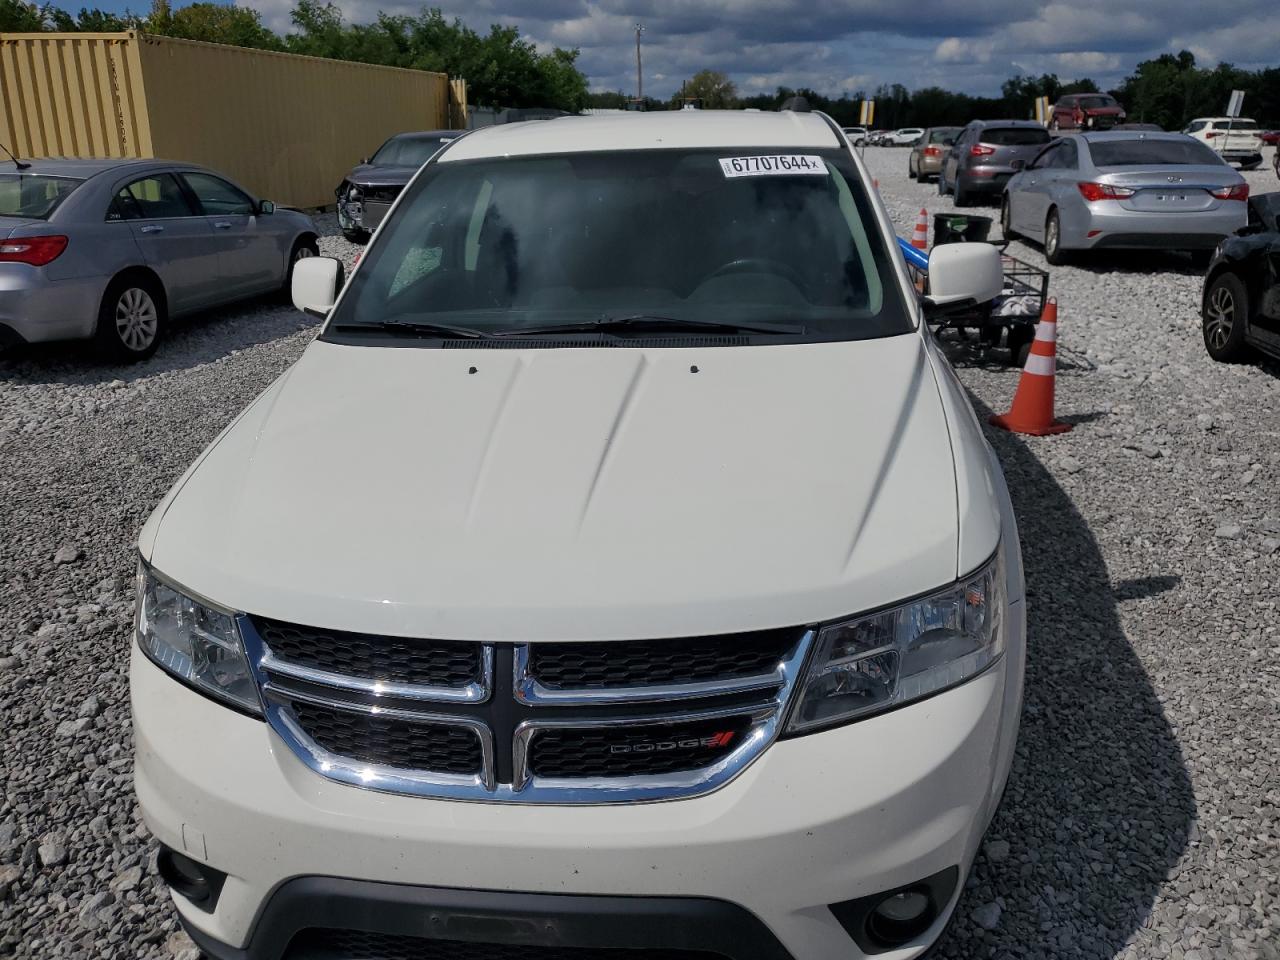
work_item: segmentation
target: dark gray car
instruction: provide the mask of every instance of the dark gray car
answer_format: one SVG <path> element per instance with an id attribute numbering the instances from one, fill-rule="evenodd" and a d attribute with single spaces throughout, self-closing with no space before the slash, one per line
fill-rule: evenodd
<path id="1" fill-rule="evenodd" d="M 998 120 L 971 122 L 963 129 L 943 161 L 938 180 L 939 195 L 954 193 L 956 207 L 966 206 L 981 197 L 993 200 L 1001 195 L 1006 184 L 1016 171 L 1014 161 L 1030 162 L 1052 138 L 1045 127 L 1033 121 Z"/>
<path id="2" fill-rule="evenodd" d="M 399 194 L 422 165 L 444 145 L 459 137 L 463 131 L 447 130 L 434 130 L 398 134 L 387 140 L 374 154 L 353 168 L 335 191 L 339 224 L 345 237 L 352 242 L 365 244 Z"/>
<path id="3" fill-rule="evenodd" d="M 256 198 L 225 176 L 192 164 L 150 159 L 45 159 L 0 165 L 0 347 L 30 342 L 92 338 L 102 354 L 130 362 L 152 355 L 170 317 L 289 287 L 294 262 L 318 252 L 316 227 L 309 217 Z"/>

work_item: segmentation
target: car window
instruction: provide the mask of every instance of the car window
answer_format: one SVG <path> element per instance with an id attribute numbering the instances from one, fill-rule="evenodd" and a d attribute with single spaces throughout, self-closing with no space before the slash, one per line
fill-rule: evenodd
<path id="1" fill-rule="evenodd" d="M 956 128 L 936 128 L 930 131 L 928 141 L 932 144 L 942 144 L 949 140 L 953 140 L 956 136 L 958 132 Z"/>
<path id="2" fill-rule="evenodd" d="M 1094 109 L 1109 108 L 1118 106 L 1117 101 L 1113 97 L 1102 95 L 1096 95 L 1092 96 L 1084 96 L 1079 98 L 1079 103 L 1082 108 L 1087 109 Z"/>
<path id="3" fill-rule="evenodd" d="M 1065 140 L 1062 144 L 1060 149 L 1056 152 L 1055 167 L 1062 169 L 1076 169 L 1078 166 L 1078 148 L 1076 142 L 1069 140 Z"/>
<path id="4" fill-rule="evenodd" d="M 370 160 L 371 164 L 387 166 L 420 166 L 428 160 L 445 144 L 452 141 L 453 137 L 396 137 L 387 141 Z"/>
<path id="5" fill-rule="evenodd" d="M 47 219 L 62 201 L 84 181 L 74 178 L 21 173 L 2 173 L 0 177 L 0 216 L 10 216 L 37 219 Z"/>
<path id="6" fill-rule="evenodd" d="M 107 219 L 153 219 L 187 217 L 195 214 L 175 176 L 168 174 L 158 174 L 136 179 L 119 190 L 108 213 Z"/>
<path id="7" fill-rule="evenodd" d="M 218 177 L 203 173 L 185 172 L 182 177 L 197 199 L 206 215 L 253 215 L 257 210 L 251 198 L 234 186 Z"/>
<path id="8" fill-rule="evenodd" d="M 1061 145 L 1061 141 L 1052 143 L 1040 152 L 1028 166 L 1033 169 L 1048 169 L 1053 167 L 1055 156 L 1059 151 Z"/>
<path id="9" fill-rule="evenodd" d="M 774 157 L 777 148 L 753 150 L 684 150 L 609 151 L 429 164 L 402 199 L 396 213 L 380 226 L 380 240 L 370 248 L 333 315 L 332 326 L 400 320 L 461 325 L 488 332 L 516 332 L 525 327 L 640 315 L 708 322 L 758 322 L 803 325 L 799 340 L 856 340 L 907 332 L 914 324 L 898 290 L 891 252 L 880 234 L 871 201 L 846 151 L 809 150 L 804 171 L 763 175 L 727 172 L 720 162 L 743 156 Z"/>
<path id="10" fill-rule="evenodd" d="M 1023 146 L 1047 143 L 1052 139 L 1046 129 L 1038 127 L 987 127 L 982 132 L 980 139 L 983 143 L 998 146 Z"/>
<path id="11" fill-rule="evenodd" d="M 1187 137 L 1175 139 L 1134 139 L 1098 141 L 1090 144 L 1090 151 L 1094 164 L 1099 167 L 1158 165 L 1221 165 L 1225 163 L 1218 154 L 1202 142 Z"/>
<path id="12" fill-rule="evenodd" d="M 1215 121 L 1213 124 L 1213 129 L 1226 131 L 1229 127 L 1232 131 L 1250 130 L 1250 131 L 1259 129 L 1256 121 L 1245 119 L 1238 119 L 1233 121 Z"/>

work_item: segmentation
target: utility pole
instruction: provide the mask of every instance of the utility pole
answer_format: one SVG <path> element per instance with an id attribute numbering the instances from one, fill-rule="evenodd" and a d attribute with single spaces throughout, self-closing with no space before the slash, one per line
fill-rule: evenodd
<path id="1" fill-rule="evenodd" d="M 637 100 L 643 103 L 642 67 L 641 64 L 641 36 L 644 31 L 644 25 L 638 22 L 635 24 L 636 40 L 636 59 L 637 81 Z"/>

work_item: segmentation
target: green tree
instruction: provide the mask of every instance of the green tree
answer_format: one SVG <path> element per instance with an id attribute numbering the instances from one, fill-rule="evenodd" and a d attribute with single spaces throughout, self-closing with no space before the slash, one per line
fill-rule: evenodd
<path id="1" fill-rule="evenodd" d="M 33 4 L 27 3 L 22 0 L 0 0 L 0 31 L 7 32 L 39 32 L 46 29 L 42 10 Z"/>
<path id="2" fill-rule="evenodd" d="M 170 12 L 166 5 L 162 11 L 155 10 L 144 26 L 149 32 L 174 37 L 262 49 L 283 50 L 283 41 L 261 23 L 261 14 L 252 9 L 209 2 L 197 2 Z"/>
<path id="3" fill-rule="evenodd" d="M 736 86 L 723 72 L 709 70 L 701 70 L 683 84 L 680 91 L 673 100 L 673 104 L 678 106 L 681 99 L 699 99 L 704 109 L 728 109 L 738 106 Z"/>

